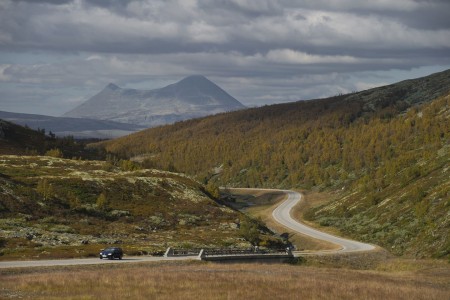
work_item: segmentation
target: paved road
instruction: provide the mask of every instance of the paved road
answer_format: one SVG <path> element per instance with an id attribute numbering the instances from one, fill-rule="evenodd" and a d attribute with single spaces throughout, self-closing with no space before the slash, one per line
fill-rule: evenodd
<path id="1" fill-rule="evenodd" d="M 302 197 L 300 193 L 292 191 L 284 190 L 287 195 L 287 199 L 283 202 L 273 211 L 272 216 L 278 223 L 298 233 L 339 245 L 341 248 L 336 250 L 318 251 L 320 253 L 343 253 L 374 250 L 376 248 L 372 245 L 363 243 L 338 237 L 330 234 L 325 233 L 307 226 L 293 219 L 290 214 L 292 208 L 300 202 Z M 315 252 L 307 252 L 311 254 Z"/>
<path id="2" fill-rule="evenodd" d="M 147 262 L 166 261 L 183 260 L 196 259 L 196 257 L 162 257 L 140 256 L 134 256 L 130 257 L 125 257 L 121 260 L 111 260 L 105 259 L 101 260 L 98 258 L 69 259 L 47 260 L 20 261 L 10 261 L 0 262 L 0 268 L 9 268 L 32 267 L 39 267 L 77 265 L 93 265 L 100 264 L 123 263 L 134 263 Z"/>

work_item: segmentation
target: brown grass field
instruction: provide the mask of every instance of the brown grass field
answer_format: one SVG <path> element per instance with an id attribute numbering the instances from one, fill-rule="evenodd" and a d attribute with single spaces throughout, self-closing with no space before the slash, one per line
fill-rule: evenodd
<path id="1" fill-rule="evenodd" d="M 325 267 L 320 268 L 281 264 L 219 264 L 196 262 L 150 263 L 135 265 L 111 265 L 16 269 L 4 269 L 0 271 L 0 299 L 191 299 L 408 299 L 450 299 L 450 269 L 447 262 L 427 261 L 392 260 L 378 266 L 377 270 L 364 270 L 340 269 Z"/>

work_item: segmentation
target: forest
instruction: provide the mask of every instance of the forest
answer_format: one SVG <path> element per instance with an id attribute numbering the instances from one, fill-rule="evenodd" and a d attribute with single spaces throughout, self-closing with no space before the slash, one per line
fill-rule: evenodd
<path id="1" fill-rule="evenodd" d="M 190 174 L 207 182 L 211 179 L 223 185 L 236 185 L 254 187 L 322 187 L 343 185 L 378 170 L 378 177 L 384 174 L 387 180 L 397 175 L 398 171 L 424 155 L 432 155 L 448 142 L 449 124 L 444 111 L 448 105 L 446 98 L 434 99 L 436 82 L 428 79 L 435 84 L 417 90 L 418 82 L 411 82 L 406 88 L 399 84 L 354 94 L 337 96 L 332 98 L 268 106 L 175 123 L 174 125 L 152 128 L 129 136 L 93 145 L 123 158 L 133 158 L 143 161 L 146 166 Z M 443 88 L 442 95 L 450 90 L 450 71 L 443 72 L 444 80 L 438 81 Z M 416 95 L 422 95 L 419 103 Z M 377 185 L 381 184 L 380 180 L 375 180 Z"/>

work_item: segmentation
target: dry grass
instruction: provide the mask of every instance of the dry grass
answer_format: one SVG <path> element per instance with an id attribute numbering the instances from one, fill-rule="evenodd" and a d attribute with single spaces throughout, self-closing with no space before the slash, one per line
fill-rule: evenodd
<path id="1" fill-rule="evenodd" d="M 409 299 L 448 299 L 450 294 L 450 270 L 447 264 L 441 267 L 435 265 L 431 268 L 400 272 L 382 271 L 364 271 L 340 269 L 318 268 L 284 265 L 230 264 L 225 265 L 208 263 L 178 263 L 167 264 L 153 263 L 129 266 L 117 265 L 47 268 L 48 269 L 8 270 L 0 271 L 1 281 L 0 298 L 45 299 L 222 299 Z"/>

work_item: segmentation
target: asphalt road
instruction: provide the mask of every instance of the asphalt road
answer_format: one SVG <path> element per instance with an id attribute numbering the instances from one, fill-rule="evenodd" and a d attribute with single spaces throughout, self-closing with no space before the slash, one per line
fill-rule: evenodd
<path id="1" fill-rule="evenodd" d="M 94 258 L 70 259 L 46 260 L 15 261 L 8 261 L 0 262 L 0 268 L 10 268 L 33 267 L 42 267 L 57 266 L 80 265 L 93 265 L 100 264 L 123 263 L 136 263 L 145 262 L 168 261 L 183 260 L 196 259 L 196 257 L 163 257 L 141 256 L 133 256 L 131 257 L 125 257 L 121 260 L 113 260 Z"/>
<path id="2" fill-rule="evenodd" d="M 293 219 L 290 214 L 292 208 L 300 202 L 302 197 L 300 193 L 293 191 L 283 190 L 288 195 L 287 199 L 278 206 L 272 213 L 272 217 L 280 224 L 298 233 L 329 242 L 340 246 L 341 248 L 336 250 L 318 251 L 320 253 L 344 253 L 374 250 L 376 248 L 372 245 L 363 243 L 339 237 L 329 234 L 320 231 L 307 226 Z"/>

